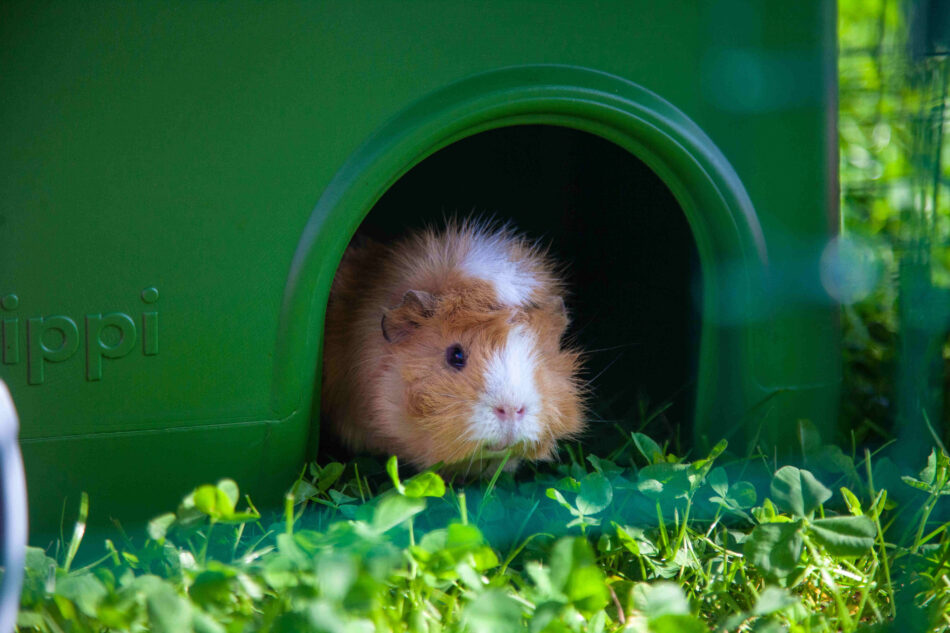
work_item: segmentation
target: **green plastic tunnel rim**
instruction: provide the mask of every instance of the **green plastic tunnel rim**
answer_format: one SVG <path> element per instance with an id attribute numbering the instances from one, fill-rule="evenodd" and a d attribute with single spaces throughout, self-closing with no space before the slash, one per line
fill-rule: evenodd
<path id="1" fill-rule="evenodd" d="M 625 149 L 649 166 L 672 192 L 689 221 L 702 263 L 703 317 L 698 369 L 713 368 L 718 349 L 711 325 L 737 294 L 717 292 L 716 270 L 739 261 L 746 274 L 737 298 L 752 307 L 757 275 L 768 264 L 764 238 L 750 200 L 732 166 L 701 129 L 673 105 L 643 87 L 611 75 L 575 66 L 513 66 L 470 77 L 423 97 L 390 120 L 351 155 L 322 194 L 297 245 L 284 293 L 276 349 L 272 406 L 281 418 L 310 407 L 314 385 L 319 381 L 323 319 L 331 281 L 348 242 L 375 203 L 401 177 L 422 160 L 450 144 L 483 131 L 514 125 L 540 124 L 569 127 L 601 137 Z M 697 412 L 714 399 L 713 385 L 700 383 L 696 399 Z M 746 335 L 740 355 L 747 359 L 750 342 Z"/>

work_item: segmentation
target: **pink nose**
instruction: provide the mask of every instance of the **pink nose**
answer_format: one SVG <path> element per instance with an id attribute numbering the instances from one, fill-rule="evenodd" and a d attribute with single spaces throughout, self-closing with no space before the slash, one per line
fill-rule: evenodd
<path id="1" fill-rule="evenodd" d="M 494 408 L 495 415 L 503 422 L 511 423 L 519 421 L 523 419 L 525 414 L 525 406 L 505 405 L 499 405 Z"/>

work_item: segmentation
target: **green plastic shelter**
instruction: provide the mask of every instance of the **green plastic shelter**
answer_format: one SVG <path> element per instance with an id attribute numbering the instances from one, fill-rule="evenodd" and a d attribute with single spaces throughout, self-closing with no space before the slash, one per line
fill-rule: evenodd
<path id="1" fill-rule="evenodd" d="M 92 519 L 131 518 L 172 506 L 196 484 L 232 476 L 261 506 L 278 501 L 318 442 L 321 343 L 328 288 L 344 249 L 358 228 L 384 240 L 451 213 L 494 215 L 547 242 L 571 271 L 574 338 L 588 351 L 596 412 L 588 439 L 596 444 L 625 424 L 643 394 L 676 402 L 675 421 L 697 446 L 728 436 L 735 447 L 754 440 L 781 448 L 798 417 L 830 425 L 837 406 L 839 359 L 836 311 L 820 285 L 817 255 L 837 227 L 834 2 L 725 1 L 344 1 L 236 2 L 5 2 L 0 5 L 0 320 L 1 371 L 18 407 L 34 535 L 58 528 L 65 498 L 73 509 L 81 491 L 90 492 Z"/>

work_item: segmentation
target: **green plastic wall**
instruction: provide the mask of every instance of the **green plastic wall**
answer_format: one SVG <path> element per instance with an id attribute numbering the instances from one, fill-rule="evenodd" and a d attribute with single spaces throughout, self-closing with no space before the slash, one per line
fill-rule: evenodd
<path id="1" fill-rule="evenodd" d="M 93 519 L 132 518 L 170 507 L 196 483 L 230 475 L 262 505 L 276 503 L 311 448 L 318 422 L 311 417 L 328 287 L 344 247 L 370 209 L 401 176 L 434 152 L 480 132 L 516 125 L 560 126 L 596 135 L 635 155 L 663 181 L 689 224 L 701 267 L 700 344 L 696 366 L 694 438 L 702 444 L 735 427 L 733 440 L 780 444 L 797 416 L 828 425 L 834 419 L 839 375 L 835 308 L 821 297 L 816 254 L 836 225 L 834 4 L 829 2 L 614 2 L 351 2 L 289 3 L 3 2 L 0 6 L 0 309 L 2 348 L 0 371 L 19 409 L 34 536 L 58 527 L 65 497 L 74 507 L 81 489 L 90 492 Z"/>

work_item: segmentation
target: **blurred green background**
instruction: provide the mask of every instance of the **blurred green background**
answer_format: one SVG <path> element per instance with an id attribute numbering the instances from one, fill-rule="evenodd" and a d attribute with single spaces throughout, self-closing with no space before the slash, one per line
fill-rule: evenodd
<path id="1" fill-rule="evenodd" d="M 947 138 L 950 19 L 950 1 L 839 0 L 839 113 L 842 246 L 849 264 L 841 271 L 851 292 L 842 303 L 846 363 L 841 439 L 846 444 L 894 440 L 893 453 L 905 460 L 920 458 L 937 437 L 946 445 L 950 436 L 950 341 L 947 336 L 950 319 L 950 143 Z"/>

